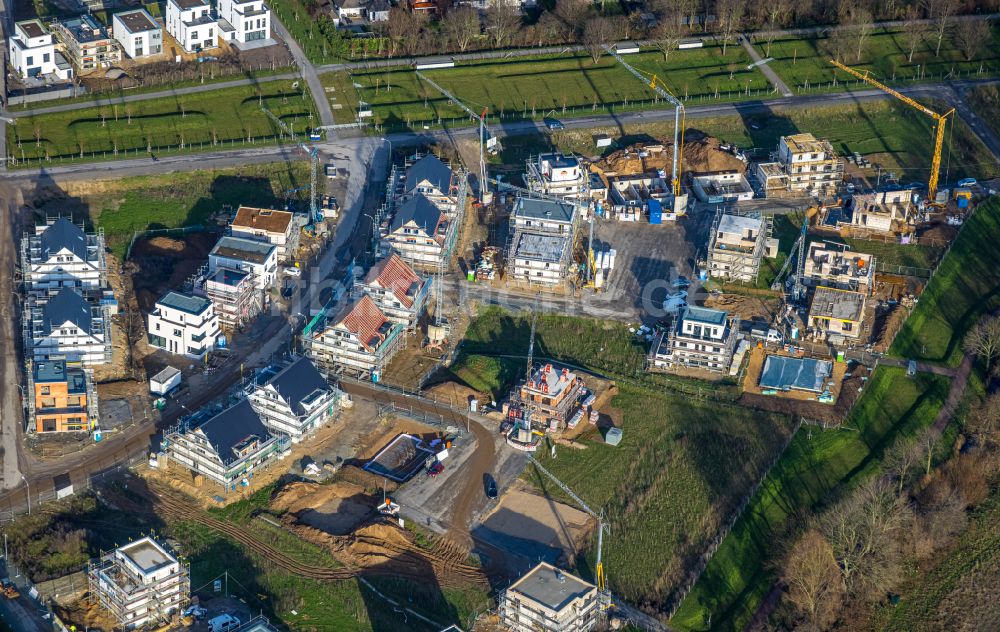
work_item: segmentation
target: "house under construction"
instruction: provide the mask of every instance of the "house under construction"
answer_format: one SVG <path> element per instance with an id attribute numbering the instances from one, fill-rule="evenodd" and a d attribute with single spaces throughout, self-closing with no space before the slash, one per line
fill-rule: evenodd
<path id="1" fill-rule="evenodd" d="M 220 327 L 228 332 L 241 328 L 253 320 L 263 310 L 264 304 L 263 292 L 258 288 L 255 275 L 251 272 L 224 267 L 220 267 L 214 272 L 205 277 L 203 289 L 204 293 L 214 304 Z"/>
<path id="2" fill-rule="evenodd" d="M 186 606 L 190 599 L 190 582 L 188 565 L 151 537 L 144 538 L 106 553 L 88 565 L 88 581 L 90 594 L 101 607 L 109 611 L 118 623 L 118 629 L 129 630 L 167 623 L 173 615 Z"/>
<path id="3" fill-rule="evenodd" d="M 772 225 L 771 218 L 755 212 L 740 214 L 733 211 L 724 212 L 720 210 L 716 215 L 710 235 L 707 260 L 707 268 L 709 276 L 733 281 L 752 282 L 757 279 L 761 261 L 766 256 L 773 256 L 777 254 L 777 240 L 771 240 Z"/>

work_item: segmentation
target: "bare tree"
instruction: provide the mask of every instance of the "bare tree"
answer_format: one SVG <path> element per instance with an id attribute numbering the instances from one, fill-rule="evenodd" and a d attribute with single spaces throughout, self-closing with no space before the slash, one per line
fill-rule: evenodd
<path id="1" fill-rule="evenodd" d="M 723 40 L 723 55 L 726 54 L 727 46 L 728 42 L 737 34 L 742 26 L 745 17 L 747 6 L 746 0 L 720 0 L 716 3 L 717 23 L 719 28 L 719 32 Z"/>
<path id="2" fill-rule="evenodd" d="M 964 344 L 965 349 L 968 353 L 973 354 L 985 362 L 988 375 L 994 362 L 1000 355 L 1000 317 L 988 316 L 981 319 L 967 334 Z"/>
<path id="3" fill-rule="evenodd" d="M 554 12 L 556 16 L 562 23 L 567 33 L 569 33 L 574 40 L 578 40 L 582 34 L 591 11 L 591 2 L 588 0 L 560 0 L 556 5 Z"/>
<path id="4" fill-rule="evenodd" d="M 385 25 L 386 35 L 389 41 L 389 57 L 394 56 L 400 51 L 409 54 L 420 36 L 420 29 L 425 21 L 415 14 L 402 8 L 397 7 L 390 10 L 388 20 Z"/>
<path id="5" fill-rule="evenodd" d="M 609 20 L 603 17 L 594 17 L 586 22 L 582 36 L 582 43 L 584 47 L 590 55 L 595 65 L 598 63 L 605 52 L 607 46 L 613 38 L 613 27 Z"/>
<path id="6" fill-rule="evenodd" d="M 904 487 L 907 483 L 911 473 L 921 459 L 921 454 L 915 440 L 909 437 L 900 436 L 887 451 L 883 460 L 883 465 L 887 472 L 898 480 L 897 494 L 902 494 Z"/>
<path id="7" fill-rule="evenodd" d="M 862 59 L 865 42 L 874 29 L 874 20 L 871 12 L 859 2 L 855 1 L 841 3 L 839 24 L 843 27 L 848 27 L 852 34 L 856 50 L 856 59 L 859 63 Z"/>
<path id="8" fill-rule="evenodd" d="M 906 42 L 908 51 L 907 62 L 912 63 L 913 56 L 917 47 L 922 43 L 929 33 L 928 24 L 921 18 L 921 14 L 919 8 L 915 6 L 910 6 L 907 10 L 904 23 L 903 35 Z"/>
<path id="9" fill-rule="evenodd" d="M 672 12 L 660 17 L 659 22 L 650 35 L 650 39 L 655 47 L 663 54 L 663 61 L 667 62 L 671 53 L 676 50 L 688 33 L 685 15 L 679 12 Z"/>
<path id="10" fill-rule="evenodd" d="M 939 56 L 943 39 L 959 7 L 959 0 L 923 0 L 924 7 L 928 18 L 932 20 L 936 41 L 935 56 Z"/>
<path id="11" fill-rule="evenodd" d="M 507 3 L 503 2 L 493 5 L 486 13 L 486 30 L 493 42 L 495 48 L 502 48 L 508 44 L 521 23 L 521 16 L 518 9 Z"/>
<path id="12" fill-rule="evenodd" d="M 792 15 L 792 4 L 791 0 L 771 0 L 765 3 L 760 3 L 760 9 L 763 13 L 764 18 L 765 36 L 766 45 L 765 52 L 765 56 L 770 56 L 770 51 L 771 45 L 779 29 L 784 28 L 790 20 Z"/>
<path id="13" fill-rule="evenodd" d="M 990 22 L 985 18 L 976 17 L 959 21 L 954 26 L 953 33 L 955 41 L 966 60 L 970 61 L 979 56 L 983 49 L 992 42 Z"/>
<path id="14" fill-rule="evenodd" d="M 474 40 L 479 36 L 481 31 L 478 13 L 475 9 L 469 6 L 463 6 L 454 9 L 447 14 L 441 23 L 442 30 L 449 41 L 455 44 L 460 52 L 465 52 Z"/>
<path id="15" fill-rule="evenodd" d="M 1000 391 L 986 397 L 981 404 L 973 409 L 967 420 L 966 430 L 975 436 L 981 445 L 991 447 L 1000 440 Z"/>
<path id="16" fill-rule="evenodd" d="M 824 629 L 834 622 L 845 595 L 845 586 L 832 548 L 828 540 L 820 533 L 813 529 L 804 533 L 793 545 L 782 570 L 782 579 L 788 587 L 787 599 L 814 629 Z"/>

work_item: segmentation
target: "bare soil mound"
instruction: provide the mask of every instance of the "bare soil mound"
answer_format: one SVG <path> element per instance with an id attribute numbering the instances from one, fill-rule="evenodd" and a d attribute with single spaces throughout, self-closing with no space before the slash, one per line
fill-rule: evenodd
<path id="1" fill-rule="evenodd" d="M 666 140 L 660 143 L 637 143 L 609 154 L 593 165 L 607 176 L 644 173 L 659 170 L 670 172 L 673 167 L 673 144 L 671 140 Z M 731 153 L 720 149 L 720 141 L 713 137 L 691 130 L 685 137 L 683 145 L 682 170 L 694 172 L 734 170 L 741 171 L 745 170 L 745 164 Z"/>

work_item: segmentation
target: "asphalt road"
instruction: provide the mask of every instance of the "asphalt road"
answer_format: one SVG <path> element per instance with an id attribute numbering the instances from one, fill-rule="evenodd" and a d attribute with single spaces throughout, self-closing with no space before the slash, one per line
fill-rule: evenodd
<path id="1" fill-rule="evenodd" d="M 14 275 L 17 246 L 14 236 L 19 224 L 17 195 L 13 188 L 0 185 L 0 275 L 0 340 L 6 341 L 0 347 L 0 439 L 2 488 L 8 489 L 21 485 L 21 474 L 17 457 L 22 430 L 20 426 L 24 417 L 20 394 L 20 375 L 16 340 L 20 337 L 18 301 L 10 299 L 14 294 Z"/>

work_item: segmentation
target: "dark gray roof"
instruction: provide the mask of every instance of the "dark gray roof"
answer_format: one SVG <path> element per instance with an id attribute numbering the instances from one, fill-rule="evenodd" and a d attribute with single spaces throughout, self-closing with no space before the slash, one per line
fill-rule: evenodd
<path id="1" fill-rule="evenodd" d="M 405 202 L 396 212 L 391 224 L 391 230 L 395 231 L 412 220 L 430 235 L 434 236 L 443 214 L 434 204 L 421 194 L 417 194 Z"/>
<path id="2" fill-rule="evenodd" d="M 308 358 L 302 357 L 286 367 L 268 382 L 289 405 L 294 413 L 300 415 L 305 412 L 301 403 L 318 390 L 329 392 L 332 388 Z"/>
<path id="3" fill-rule="evenodd" d="M 71 322 L 87 333 L 91 332 L 92 318 L 91 307 L 81 295 L 71 288 L 64 288 L 43 306 L 44 335 L 48 335 L 67 321 Z"/>
<path id="4" fill-rule="evenodd" d="M 237 456 L 232 449 L 237 445 L 254 434 L 262 442 L 269 440 L 271 435 L 258 416 L 248 401 L 244 399 L 206 421 L 199 428 L 217 453 L 224 462 L 230 462 Z"/>
<path id="5" fill-rule="evenodd" d="M 518 217 L 522 217 L 571 223 L 574 215 L 574 205 L 555 201 L 525 197 L 519 198 L 518 205 L 516 212 Z"/>
<path id="6" fill-rule="evenodd" d="M 207 298 L 184 294 L 173 291 L 170 291 L 156 302 L 161 305 L 187 313 L 196 316 L 201 314 L 211 306 L 211 302 Z"/>
<path id="7" fill-rule="evenodd" d="M 84 261 L 87 261 L 87 237 L 80 227 L 72 223 L 69 219 L 60 217 L 41 233 L 40 239 L 42 254 L 45 258 L 65 248 Z"/>
<path id="8" fill-rule="evenodd" d="M 447 193 L 449 191 L 452 173 L 451 169 L 436 156 L 432 154 L 428 154 L 415 162 L 407 171 L 405 183 L 405 189 L 408 193 L 421 182 L 426 180 L 443 192 Z"/>

